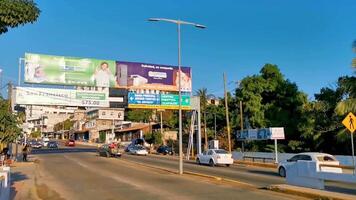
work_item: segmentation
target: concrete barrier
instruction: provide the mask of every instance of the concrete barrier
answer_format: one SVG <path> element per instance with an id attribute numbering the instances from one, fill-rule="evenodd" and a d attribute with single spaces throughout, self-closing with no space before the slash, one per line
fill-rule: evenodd
<path id="1" fill-rule="evenodd" d="M 1 168 L 0 169 L 0 200 L 6 200 L 10 199 L 10 189 L 11 185 L 10 178 L 10 167 L 3 167 Z"/>
<path id="2" fill-rule="evenodd" d="M 318 169 L 319 167 L 316 162 L 306 161 L 299 161 L 287 167 L 286 172 L 286 178 L 287 184 L 298 186 L 307 187 L 317 189 L 325 189 L 325 180 L 332 181 L 344 182 L 349 183 L 356 183 L 356 176 L 352 174 L 347 174 L 332 172 L 328 172 L 322 171 Z"/>
<path id="3" fill-rule="evenodd" d="M 242 153 L 242 152 L 235 151 L 232 153 L 233 155 L 234 160 L 243 160 L 243 156 L 260 157 L 270 158 L 274 158 L 274 153 L 272 152 L 246 152 Z M 340 155 L 335 155 L 336 159 L 340 162 L 341 165 L 346 165 L 351 166 L 352 164 L 352 156 Z M 278 153 L 278 159 L 279 161 L 283 161 L 289 159 L 295 155 L 297 154 L 289 153 Z M 275 161 L 270 161 L 273 162 Z"/>

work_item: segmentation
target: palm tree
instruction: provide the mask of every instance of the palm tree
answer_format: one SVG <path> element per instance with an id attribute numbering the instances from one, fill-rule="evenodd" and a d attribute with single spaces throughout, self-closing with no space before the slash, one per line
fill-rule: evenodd
<path id="1" fill-rule="evenodd" d="M 200 97 L 200 101 L 201 113 L 203 113 L 204 127 L 204 134 L 205 142 L 204 146 L 205 150 L 208 149 L 208 141 L 206 127 L 206 115 L 207 99 L 207 88 L 201 88 L 196 91 L 196 95 Z"/>

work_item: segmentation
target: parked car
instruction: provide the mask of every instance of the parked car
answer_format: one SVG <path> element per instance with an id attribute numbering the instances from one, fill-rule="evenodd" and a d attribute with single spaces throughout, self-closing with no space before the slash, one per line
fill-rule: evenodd
<path id="1" fill-rule="evenodd" d="M 228 167 L 232 164 L 233 164 L 234 161 L 231 154 L 226 151 L 222 149 L 208 149 L 208 150 L 203 152 L 202 154 L 198 154 L 197 158 L 196 160 L 197 164 L 208 164 L 213 167 L 213 166 L 218 165 L 225 165 Z"/>
<path id="2" fill-rule="evenodd" d="M 58 148 L 59 146 L 57 142 L 55 141 L 52 141 L 48 142 L 48 143 L 47 147 L 50 148 Z"/>
<path id="3" fill-rule="evenodd" d="M 42 143 L 37 141 L 30 141 L 29 143 L 31 148 L 35 149 L 39 149 L 42 148 Z"/>
<path id="4" fill-rule="evenodd" d="M 75 140 L 69 139 L 71 140 L 67 140 L 65 144 L 65 146 L 69 146 L 74 147 L 75 145 Z"/>
<path id="5" fill-rule="evenodd" d="M 175 154 L 174 153 L 171 147 L 163 145 L 161 147 L 160 145 L 157 149 L 157 153 L 160 154 L 167 155 L 167 154 L 171 155 Z"/>
<path id="6" fill-rule="evenodd" d="M 49 138 L 45 137 L 42 139 L 42 143 L 43 147 L 47 147 L 49 140 L 50 142 Z"/>
<path id="7" fill-rule="evenodd" d="M 278 163 L 278 174 L 282 177 L 286 177 L 286 171 L 288 167 L 299 161 L 311 161 L 309 162 L 315 161 L 317 166 L 317 170 L 327 172 L 342 173 L 342 169 L 337 167 L 323 166 L 320 167 L 321 164 L 325 164 L 335 166 L 339 166 L 340 164 L 334 156 L 329 154 L 313 152 L 309 152 L 305 153 L 300 153 L 287 160 Z"/>
<path id="8" fill-rule="evenodd" d="M 98 152 L 99 156 L 112 157 L 121 157 L 121 153 L 119 151 L 118 145 L 114 144 L 103 144 L 105 145 L 101 145 L 98 149 Z"/>
<path id="9" fill-rule="evenodd" d="M 144 156 L 148 155 L 148 153 L 146 149 L 142 146 L 138 145 L 128 148 L 129 149 L 129 153 L 136 155 L 144 155 Z"/>

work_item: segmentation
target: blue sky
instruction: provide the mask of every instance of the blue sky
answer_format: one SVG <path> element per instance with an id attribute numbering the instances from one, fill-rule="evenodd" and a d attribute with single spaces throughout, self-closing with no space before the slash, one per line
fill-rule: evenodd
<path id="1" fill-rule="evenodd" d="M 233 82 L 257 73 L 265 63 L 277 64 L 286 78 L 297 83 L 300 89 L 308 94 L 310 98 L 324 86 L 332 86 L 340 75 L 352 75 L 351 60 L 355 55 L 351 50 L 352 41 L 356 39 L 356 0 L 262 0 L 222 0 L 218 1 L 198 0 L 193 1 L 185 0 L 153 0 L 149 1 L 139 0 L 74 1 L 70 0 L 53 1 L 45 0 L 35 0 L 42 11 L 39 19 L 36 23 L 13 29 L 5 34 L 0 35 L 0 66 L 3 70 L 3 83 L 10 80 L 17 82 L 18 58 L 23 57 L 25 52 L 70 56 L 177 65 L 177 40 L 176 27 L 172 24 L 157 22 L 146 22 L 149 17 L 175 18 L 205 24 L 208 28 L 203 30 L 188 26 L 182 27 L 182 65 L 193 67 L 193 90 L 204 87 L 211 93 L 222 96 L 223 92 L 223 72 L 227 72 L 228 87 L 231 91 L 235 86 Z"/>

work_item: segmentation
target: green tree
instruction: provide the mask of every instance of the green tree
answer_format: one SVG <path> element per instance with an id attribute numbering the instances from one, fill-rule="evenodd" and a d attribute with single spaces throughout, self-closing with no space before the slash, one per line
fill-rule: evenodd
<path id="1" fill-rule="evenodd" d="M 31 132 L 30 136 L 33 138 L 39 138 L 41 136 L 41 132 L 39 131 L 33 131 L 35 132 Z"/>
<path id="2" fill-rule="evenodd" d="M 137 122 L 142 122 L 147 123 L 151 121 L 152 116 L 153 112 L 152 110 L 138 109 L 131 109 L 130 111 L 129 109 L 127 116 L 127 120 Z"/>
<path id="3" fill-rule="evenodd" d="M 286 151 L 298 151 L 306 147 L 308 142 L 313 134 L 313 119 L 309 116 L 312 116 L 311 107 L 306 95 L 298 89 L 297 85 L 284 78 L 284 77 L 277 66 L 272 64 L 265 64 L 260 71 L 260 75 L 248 76 L 242 80 L 240 86 L 235 93 L 237 101 L 243 101 L 243 108 L 244 116 L 248 118 L 251 128 L 276 127 L 285 127 L 285 132 L 287 140 L 280 142 L 287 148 Z M 251 148 L 264 151 L 268 149 L 268 141 L 250 142 Z"/>
<path id="4" fill-rule="evenodd" d="M 202 121 L 205 128 L 203 129 L 205 141 L 205 148 L 209 147 L 208 146 L 207 141 L 208 136 L 206 131 L 205 130 L 207 126 L 205 123 L 206 119 L 206 110 L 208 97 L 207 96 L 207 88 L 201 88 L 196 91 L 196 95 L 200 97 L 200 105 L 202 116 L 203 114 Z"/>
<path id="5" fill-rule="evenodd" d="M 54 131 L 68 130 L 72 129 L 73 125 L 74 125 L 74 121 L 70 120 L 71 119 L 67 119 L 62 122 L 60 122 L 54 125 Z"/>
<path id="6" fill-rule="evenodd" d="M 36 4 L 31 0 L 1 0 L 0 3 L 0 34 L 7 32 L 9 28 L 14 28 L 20 25 L 23 25 L 27 23 L 34 23 L 40 15 L 40 11 Z"/>
<path id="7" fill-rule="evenodd" d="M 17 115 L 13 114 L 10 110 L 10 105 L 9 101 L 5 100 L 0 97 L 0 142 L 3 143 L 8 143 L 12 142 L 17 138 L 18 138 L 21 133 L 21 128 L 20 130 L 19 126 L 21 123 L 19 120 Z"/>

